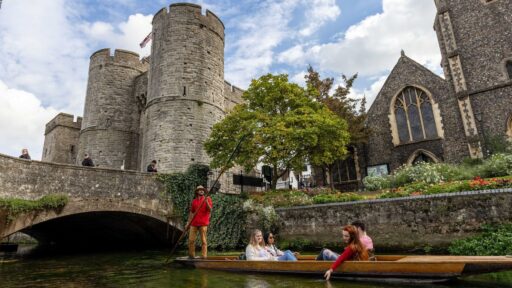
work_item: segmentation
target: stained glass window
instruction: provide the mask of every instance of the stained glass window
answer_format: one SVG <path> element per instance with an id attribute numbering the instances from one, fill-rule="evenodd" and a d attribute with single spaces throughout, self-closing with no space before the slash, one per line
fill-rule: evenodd
<path id="1" fill-rule="evenodd" d="M 433 110 L 433 106 L 431 100 L 423 90 L 409 86 L 404 89 L 396 97 L 394 109 L 397 129 L 400 143 L 414 142 L 426 139 L 430 139 L 438 137 Z"/>

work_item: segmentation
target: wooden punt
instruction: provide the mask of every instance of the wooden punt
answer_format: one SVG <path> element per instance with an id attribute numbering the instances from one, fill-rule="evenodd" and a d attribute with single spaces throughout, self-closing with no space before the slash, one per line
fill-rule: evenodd
<path id="1" fill-rule="evenodd" d="M 330 276 L 335 279 L 359 280 L 368 281 L 407 282 L 443 282 L 464 276 L 508 270 L 512 270 L 512 258 L 507 256 L 408 256 L 389 255 L 385 256 L 377 256 L 377 261 L 346 261 Z M 190 259 L 186 257 L 176 258 L 175 262 L 192 268 L 254 273 L 269 273 L 282 274 L 303 275 L 321 278 L 325 272 L 332 265 L 333 261 L 316 261 L 314 256 L 300 256 L 298 261 L 254 261 L 238 260 L 238 257 L 230 256 L 216 256 L 203 259 Z"/>

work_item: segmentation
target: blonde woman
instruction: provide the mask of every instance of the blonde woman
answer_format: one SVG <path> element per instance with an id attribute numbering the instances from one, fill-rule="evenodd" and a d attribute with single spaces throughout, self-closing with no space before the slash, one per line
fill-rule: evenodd
<path id="1" fill-rule="evenodd" d="M 248 261 L 278 261 L 277 257 L 272 256 L 265 248 L 265 243 L 263 239 L 263 235 L 261 231 L 256 229 L 251 233 L 250 242 L 247 246 L 245 254 Z"/>

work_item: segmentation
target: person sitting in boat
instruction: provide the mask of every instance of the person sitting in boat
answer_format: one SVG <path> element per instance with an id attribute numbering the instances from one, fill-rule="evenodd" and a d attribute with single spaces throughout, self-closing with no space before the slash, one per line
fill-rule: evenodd
<path id="1" fill-rule="evenodd" d="M 351 223 L 351 225 L 356 227 L 358 231 L 360 242 L 365 246 L 368 251 L 369 256 L 370 260 L 375 260 L 374 249 L 373 242 L 371 238 L 367 235 L 365 228 L 365 224 L 362 222 L 358 220 L 355 221 Z"/>
<path id="2" fill-rule="evenodd" d="M 289 250 L 284 251 L 284 252 L 278 249 L 275 245 L 275 237 L 272 232 L 268 232 L 264 234 L 264 242 L 266 243 L 265 248 L 267 251 L 269 253 L 280 261 L 297 261 L 297 260 L 296 256 L 299 254 L 296 252 L 292 252 Z"/>
<path id="3" fill-rule="evenodd" d="M 291 254 L 284 254 L 283 257 L 274 256 L 268 252 L 265 248 L 265 244 L 261 230 L 256 229 L 251 233 L 250 242 L 247 246 L 245 254 L 246 260 L 253 261 L 279 261 L 277 260 L 286 261 L 292 261 L 297 259 Z M 291 259 L 290 255 L 294 257 Z"/>
<path id="4" fill-rule="evenodd" d="M 368 253 L 366 248 L 361 242 L 358 235 L 357 228 L 351 225 L 343 226 L 343 242 L 347 245 L 343 252 L 336 260 L 332 265 L 330 269 L 325 272 L 324 276 L 326 280 L 329 280 L 333 271 L 346 260 L 363 261 L 367 261 L 369 257 L 368 258 Z"/>
<path id="5" fill-rule="evenodd" d="M 251 261 L 264 261 L 268 260 L 273 261 L 277 261 L 277 257 L 272 256 L 265 248 L 265 245 L 262 233 L 260 230 L 256 229 L 252 231 L 250 238 L 250 243 L 247 245 L 245 254 L 246 260 Z"/>

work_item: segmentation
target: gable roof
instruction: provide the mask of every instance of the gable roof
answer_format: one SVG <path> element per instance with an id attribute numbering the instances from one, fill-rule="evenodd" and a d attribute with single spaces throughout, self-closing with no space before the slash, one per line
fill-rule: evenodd
<path id="1" fill-rule="evenodd" d="M 427 68 L 406 55 L 405 54 L 403 50 L 402 49 L 401 55 L 394 67 L 392 69 L 383 85 L 379 91 L 379 92 L 370 106 L 367 113 L 371 113 L 371 111 L 374 105 L 377 101 L 376 100 L 380 97 L 383 90 L 387 85 L 389 80 L 393 74 L 398 73 L 397 70 L 403 66 L 412 66 L 417 68 L 420 70 L 428 73 L 443 81 L 447 80 L 443 78 Z"/>

